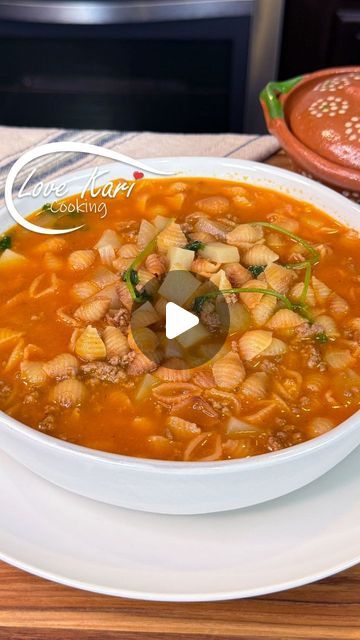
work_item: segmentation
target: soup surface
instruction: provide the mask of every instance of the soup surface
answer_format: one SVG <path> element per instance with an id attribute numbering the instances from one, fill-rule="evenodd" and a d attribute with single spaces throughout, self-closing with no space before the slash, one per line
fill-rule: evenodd
<path id="1" fill-rule="evenodd" d="M 288 447 L 327 432 L 357 410 L 360 400 L 359 342 L 360 336 L 359 234 L 344 227 L 310 205 L 267 190 L 216 179 L 138 180 L 130 197 L 105 198 L 108 214 L 102 218 L 94 213 L 83 214 L 74 205 L 76 197 L 67 201 L 60 214 L 46 206 L 35 215 L 37 223 L 60 227 L 84 224 L 83 228 L 69 235 L 48 237 L 16 227 L 0 239 L 0 350 L 1 360 L 0 409 L 43 433 L 94 449 L 140 457 L 191 461 L 227 459 L 251 456 Z M 200 322 L 189 337 L 167 340 L 165 332 L 166 305 L 170 300 L 198 315 Z M 171 274 L 175 270 L 185 276 L 182 287 L 172 285 Z"/>

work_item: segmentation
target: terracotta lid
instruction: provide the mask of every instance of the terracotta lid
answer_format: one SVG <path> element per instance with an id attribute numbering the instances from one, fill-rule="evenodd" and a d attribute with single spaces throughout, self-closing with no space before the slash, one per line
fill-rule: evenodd
<path id="1" fill-rule="evenodd" d="M 324 158 L 350 168 L 360 168 L 360 72 L 353 71 L 348 73 L 329 75 L 323 80 L 314 77 L 314 82 L 305 84 L 302 91 L 300 86 L 296 98 L 288 112 L 289 125 L 293 133 L 301 142 Z"/>
<path id="2" fill-rule="evenodd" d="M 284 149 L 291 157 L 296 168 L 305 175 L 310 176 L 347 194 L 360 203 L 360 66 L 326 69 L 284 81 L 269 82 L 260 94 L 261 101 L 268 129 L 277 138 Z"/>

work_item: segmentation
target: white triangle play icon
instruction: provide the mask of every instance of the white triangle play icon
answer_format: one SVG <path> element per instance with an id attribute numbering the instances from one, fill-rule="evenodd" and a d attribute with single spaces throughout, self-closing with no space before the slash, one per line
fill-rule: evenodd
<path id="1" fill-rule="evenodd" d="M 166 337 L 169 339 L 173 339 L 199 324 L 199 318 L 195 315 L 185 310 L 173 302 L 168 302 L 166 305 Z"/>

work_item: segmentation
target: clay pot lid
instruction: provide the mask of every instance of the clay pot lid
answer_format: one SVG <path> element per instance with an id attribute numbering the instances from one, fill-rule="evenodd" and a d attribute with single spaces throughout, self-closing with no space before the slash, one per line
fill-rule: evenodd
<path id="1" fill-rule="evenodd" d="M 325 159 L 348 168 L 360 169 L 360 69 L 342 73 L 338 70 L 321 77 L 314 77 L 301 84 L 289 95 L 285 105 L 285 117 L 292 134 L 307 147 Z"/>

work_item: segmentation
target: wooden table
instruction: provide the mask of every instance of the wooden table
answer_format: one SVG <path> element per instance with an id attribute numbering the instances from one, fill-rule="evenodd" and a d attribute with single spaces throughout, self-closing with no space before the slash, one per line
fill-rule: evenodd
<path id="1" fill-rule="evenodd" d="M 37 578 L 0 562 L 0 640 L 95 640 L 142 640 L 207 640 L 214 638 L 224 640 L 231 639 L 258 640 L 263 639 L 300 640 L 360 639 L 360 565 L 326 580 L 304 587 L 268 596 L 250 599 L 215 603 L 179 604 L 142 602 L 97 595 L 65 587 Z M 290 169 L 290 160 L 281 152 L 270 158 L 269 163 Z"/>

